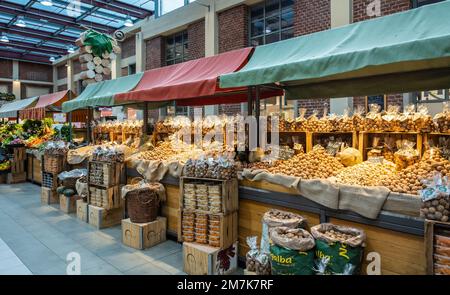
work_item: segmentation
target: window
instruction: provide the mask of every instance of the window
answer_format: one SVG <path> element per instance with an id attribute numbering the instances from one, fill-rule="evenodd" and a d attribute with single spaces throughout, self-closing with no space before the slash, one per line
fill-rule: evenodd
<path id="1" fill-rule="evenodd" d="M 170 65 L 180 63 L 188 60 L 188 36 L 187 31 L 182 31 L 184 32 L 177 33 L 173 35 L 166 37 L 166 41 L 165 64 Z"/>
<path id="2" fill-rule="evenodd" d="M 294 0 L 266 0 L 259 4 L 250 8 L 250 43 L 252 46 L 256 46 L 275 42 L 286 39 L 292 38 L 294 35 L 293 29 L 294 23 L 294 13 L 293 6 Z"/>
<path id="3" fill-rule="evenodd" d="M 136 73 L 136 64 L 130 64 L 128 67 L 128 75 L 132 75 Z"/>
<path id="4" fill-rule="evenodd" d="M 444 1 L 445 0 L 413 0 L 413 7 L 415 8 L 423 6 L 429 4 L 431 4 Z"/>
<path id="5" fill-rule="evenodd" d="M 155 8 L 156 14 L 157 16 L 161 16 L 174 10 L 186 5 L 195 1 L 196 0 L 157 0 L 156 2 L 155 0 L 156 6 L 156 10 Z"/>
<path id="6" fill-rule="evenodd" d="M 450 91 L 449 89 L 446 89 L 442 90 L 425 91 L 417 93 L 417 102 L 421 103 L 424 102 L 436 102 L 445 101 L 449 100 L 450 96 Z"/>

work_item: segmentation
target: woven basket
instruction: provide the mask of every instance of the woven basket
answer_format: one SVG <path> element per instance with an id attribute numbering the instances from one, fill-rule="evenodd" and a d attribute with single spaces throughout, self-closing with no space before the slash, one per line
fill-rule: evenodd
<path id="1" fill-rule="evenodd" d="M 134 190 L 127 193 L 126 198 L 128 212 L 131 222 L 136 223 L 146 223 L 151 222 L 157 219 L 159 206 L 160 202 L 159 197 L 157 192 L 148 188 L 142 188 L 140 189 Z"/>
<path id="2" fill-rule="evenodd" d="M 76 183 L 79 178 L 75 177 L 70 177 L 68 178 L 67 178 L 62 181 L 62 185 L 67 188 L 70 188 L 75 189 L 76 187 Z"/>
<path id="3" fill-rule="evenodd" d="M 44 171 L 47 172 L 56 174 L 61 172 L 64 171 L 65 165 L 65 156 L 63 155 L 57 155 L 45 154 L 44 157 Z"/>

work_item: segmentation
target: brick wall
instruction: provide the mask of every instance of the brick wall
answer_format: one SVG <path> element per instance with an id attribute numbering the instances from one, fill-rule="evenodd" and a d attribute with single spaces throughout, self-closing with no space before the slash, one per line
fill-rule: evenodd
<path id="1" fill-rule="evenodd" d="M 219 53 L 221 53 L 233 50 L 242 48 L 247 47 L 249 42 L 248 38 L 248 19 L 249 13 L 247 5 L 240 5 L 225 11 L 218 14 L 218 25 L 219 23 L 218 31 Z"/>
<path id="2" fill-rule="evenodd" d="M 24 99 L 32 97 L 35 94 L 31 93 L 28 93 L 27 88 L 29 86 L 35 88 L 40 88 L 42 89 L 42 93 L 52 93 L 53 91 L 53 86 L 49 86 L 36 84 L 31 84 L 21 83 L 21 99 Z"/>
<path id="3" fill-rule="evenodd" d="M 383 16 L 403 11 L 413 8 L 411 6 L 412 0 L 381 0 L 381 16 Z M 367 12 L 367 6 L 374 0 L 353 0 L 353 22 L 357 22 L 365 20 L 377 17 L 375 16 L 369 16 Z"/>
<path id="4" fill-rule="evenodd" d="M 330 100 L 328 99 L 306 99 L 302 100 L 298 100 L 298 108 L 307 108 L 306 117 L 308 117 L 313 114 L 314 110 L 318 110 L 318 115 L 319 117 L 323 116 L 323 112 L 325 105 L 328 107 L 328 112 L 329 110 Z"/>
<path id="5" fill-rule="evenodd" d="M 205 20 L 200 21 L 189 25 L 187 29 L 188 37 L 188 60 L 203 58 L 205 55 Z"/>
<path id="6" fill-rule="evenodd" d="M 165 54 L 164 52 L 165 48 L 164 37 L 160 36 L 155 38 L 147 40 L 146 41 L 146 68 L 147 70 L 162 67 L 164 64 Z"/>
<path id="7" fill-rule="evenodd" d="M 57 78 L 58 80 L 67 78 L 67 67 L 64 65 L 60 65 L 62 66 L 58 66 L 56 70 L 57 70 Z"/>
<path id="8" fill-rule="evenodd" d="M 122 68 L 121 69 L 121 76 L 123 77 L 124 76 L 128 76 L 128 67 L 124 67 Z"/>
<path id="9" fill-rule="evenodd" d="M 0 78 L 6 78 L 11 79 L 12 77 L 12 68 L 13 68 L 12 64 L 12 60 L 2 59 L 0 59 Z"/>
<path id="10" fill-rule="evenodd" d="M 331 26 L 331 13 L 330 0 L 298 0 L 294 2 L 294 36 L 299 36 L 308 34 L 329 29 Z"/>
<path id="11" fill-rule="evenodd" d="M 0 88 L 3 88 L 1 89 L 5 88 L 7 89 L 7 93 L 12 93 L 12 83 L 10 82 L 11 83 L 6 82 L 2 82 L 1 84 L 0 82 Z"/>
<path id="12" fill-rule="evenodd" d="M 39 64 L 35 63 L 23 62 L 19 62 L 19 79 L 22 80 L 43 81 L 48 82 L 52 82 L 53 78 L 53 70 L 51 65 Z"/>
<path id="13" fill-rule="evenodd" d="M 391 94 L 387 95 L 387 106 L 392 105 L 396 105 L 400 106 L 401 110 L 403 109 L 403 95 L 401 94 Z"/>
<path id="14" fill-rule="evenodd" d="M 225 114 L 226 115 L 231 115 L 229 116 L 235 115 L 241 112 L 241 104 L 226 104 L 228 105 L 223 104 L 218 106 L 218 111 L 219 115 Z"/>
<path id="15" fill-rule="evenodd" d="M 122 58 L 126 58 L 132 56 L 134 56 L 136 53 L 136 45 L 135 36 L 133 35 L 130 37 L 129 37 L 126 39 L 121 43 L 121 47 L 122 51 L 121 52 L 121 56 Z"/>

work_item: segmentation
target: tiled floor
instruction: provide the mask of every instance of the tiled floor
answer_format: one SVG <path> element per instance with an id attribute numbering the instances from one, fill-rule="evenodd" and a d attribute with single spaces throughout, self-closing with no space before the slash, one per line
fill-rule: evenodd
<path id="1" fill-rule="evenodd" d="M 40 206 L 40 187 L 29 183 L 11 185 L 0 184 L 0 274 L 56 274 L 65 275 L 69 264 L 66 259 L 69 253 L 75 252 L 80 255 L 81 274 L 109 274 L 113 275 L 128 274 L 146 275 L 151 274 L 182 274 L 182 260 L 181 245 L 172 241 L 168 241 L 146 250 L 140 251 L 121 245 L 121 226 L 106 229 L 99 231 L 77 219 L 74 214 L 68 215 L 59 211 L 56 206 Z"/>

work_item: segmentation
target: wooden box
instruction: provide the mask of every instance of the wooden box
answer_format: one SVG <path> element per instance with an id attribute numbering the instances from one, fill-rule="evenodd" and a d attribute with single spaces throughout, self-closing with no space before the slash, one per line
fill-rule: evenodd
<path id="1" fill-rule="evenodd" d="M 121 198 L 121 190 L 119 186 L 115 186 L 108 188 L 106 188 L 94 185 L 89 185 L 88 192 L 88 203 L 95 206 L 100 207 L 107 209 L 111 209 L 118 208 L 122 207 L 123 201 Z"/>
<path id="2" fill-rule="evenodd" d="M 234 212 L 226 215 L 224 214 L 208 214 L 208 220 L 213 216 L 220 218 L 220 248 L 222 249 L 230 247 L 234 242 L 238 240 L 238 212 Z M 182 217 L 183 212 L 181 209 L 179 213 L 180 214 L 178 220 L 179 220 L 178 225 L 178 241 L 183 242 L 182 223 Z"/>
<path id="3" fill-rule="evenodd" d="M 206 183 L 214 185 L 221 185 L 222 207 L 222 213 L 228 214 L 237 211 L 239 208 L 238 179 L 225 180 L 211 179 L 204 178 L 184 177 L 180 177 L 180 208 L 184 208 L 184 184 L 189 183 Z"/>
<path id="4" fill-rule="evenodd" d="M 42 172 L 42 181 L 41 183 L 42 187 L 50 188 L 52 189 L 56 189 L 58 186 L 58 181 L 57 174 L 46 172 Z"/>
<path id="5" fill-rule="evenodd" d="M 26 181 L 26 172 L 23 172 L 19 173 L 8 173 L 7 176 L 7 184 L 14 184 L 24 182 Z"/>
<path id="6" fill-rule="evenodd" d="M 25 172 L 25 164 L 24 160 L 17 160 L 19 161 L 15 161 L 11 162 L 11 173 L 13 174 L 17 174 Z"/>
<path id="7" fill-rule="evenodd" d="M 6 179 L 7 175 L 5 174 L 0 174 L 0 184 L 2 184 L 6 183 Z"/>
<path id="8" fill-rule="evenodd" d="M 12 151 L 13 157 L 14 162 L 19 161 L 24 161 L 26 158 L 26 148 L 24 147 L 16 147 L 12 148 L 13 152 Z"/>
<path id="9" fill-rule="evenodd" d="M 237 269 L 238 251 L 238 242 L 233 243 L 228 249 L 220 249 L 211 247 L 204 245 L 192 243 L 185 243 L 183 245 L 183 271 L 190 275 L 224 275 L 231 274 Z M 223 263 L 222 259 L 229 259 L 229 263 Z M 227 264 L 229 268 L 225 268 Z"/>
<path id="10" fill-rule="evenodd" d="M 137 249 L 144 249 L 149 248 L 158 244 L 162 242 L 166 241 L 167 218 L 163 217 L 158 217 L 155 221 L 147 223 L 134 223 L 127 219 L 122 220 L 122 242 L 127 246 Z"/>
<path id="11" fill-rule="evenodd" d="M 249 271 L 246 269 L 244 269 L 244 275 L 256 275 L 256 272 L 250 271 Z"/>
<path id="12" fill-rule="evenodd" d="M 438 222 L 439 221 L 425 220 L 425 248 L 426 252 L 427 272 L 428 275 L 450 275 L 450 223 Z"/>
<path id="13" fill-rule="evenodd" d="M 123 213 L 121 208 L 112 209 L 108 210 L 107 209 L 91 205 L 89 205 L 88 208 L 89 215 L 88 220 L 89 224 L 99 229 L 110 227 L 120 224 L 123 216 Z"/>
<path id="14" fill-rule="evenodd" d="M 77 200 L 81 199 L 82 197 L 74 195 L 75 196 L 69 197 L 68 197 L 60 193 L 59 198 L 60 210 L 67 214 L 71 213 L 75 213 L 77 211 L 77 207 L 76 204 Z"/>
<path id="15" fill-rule="evenodd" d="M 114 162 L 89 161 L 88 166 L 88 183 L 90 184 L 107 188 L 121 184 L 121 181 L 124 177 L 124 163 Z"/>
<path id="16" fill-rule="evenodd" d="M 83 199 L 80 199 L 76 200 L 76 208 L 77 218 L 85 222 L 88 222 L 88 204 L 86 201 L 85 203 Z"/>
<path id="17" fill-rule="evenodd" d="M 49 173 L 58 174 L 66 170 L 66 159 L 67 159 L 66 155 L 50 154 L 45 154 L 43 157 L 43 162 L 44 160 L 43 167 L 43 171 Z"/>
<path id="18" fill-rule="evenodd" d="M 49 188 L 42 187 L 41 190 L 41 204 L 43 205 L 58 204 L 59 202 L 59 197 L 56 191 L 56 190 Z"/>

